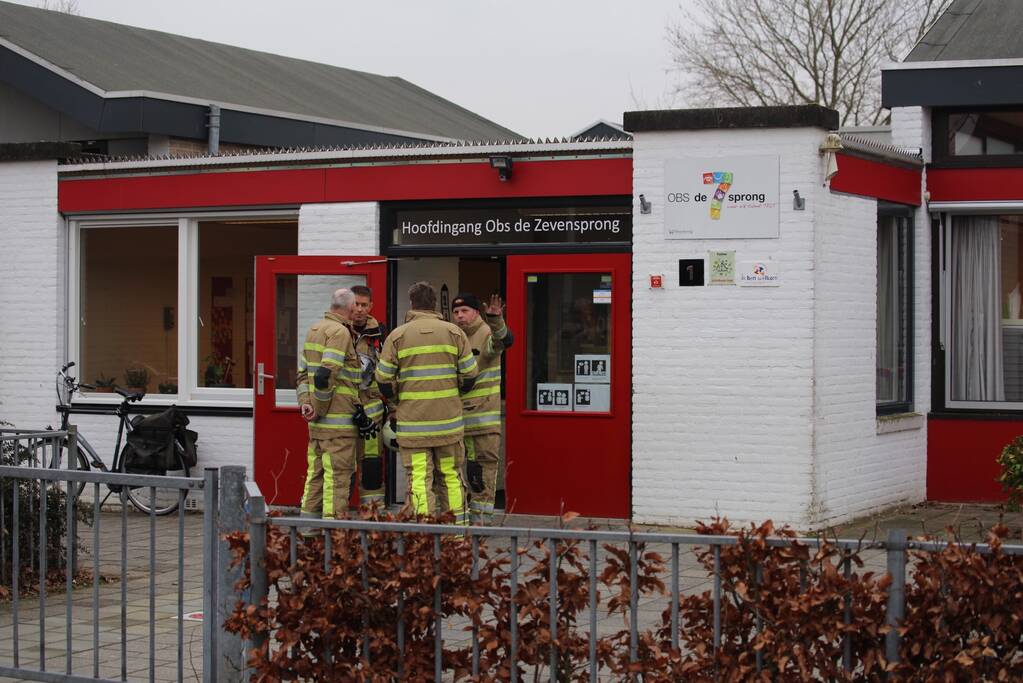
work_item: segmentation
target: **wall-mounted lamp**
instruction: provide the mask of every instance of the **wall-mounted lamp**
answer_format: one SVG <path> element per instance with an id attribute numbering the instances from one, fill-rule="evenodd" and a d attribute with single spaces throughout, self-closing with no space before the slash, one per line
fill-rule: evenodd
<path id="1" fill-rule="evenodd" d="M 824 158 L 824 180 L 826 182 L 836 175 L 838 171 L 837 153 L 844 149 L 840 135 L 836 133 L 829 133 L 819 147 L 819 152 Z"/>
<path id="2" fill-rule="evenodd" d="M 793 190 L 793 209 L 797 211 L 801 211 L 805 210 L 805 198 L 801 197 L 798 190 Z"/>
<path id="3" fill-rule="evenodd" d="M 512 158 L 509 156 L 491 156 L 489 159 L 490 166 L 498 170 L 499 180 L 503 182 L 508 181 L 512 175 Z"/>
<path id="4" fill-rule="evenodd" d="M 639 195 L 640 209 L 640 214 L 650 214 L 652 209 L 652 203 L 646 200 L 644 193 Z"/>

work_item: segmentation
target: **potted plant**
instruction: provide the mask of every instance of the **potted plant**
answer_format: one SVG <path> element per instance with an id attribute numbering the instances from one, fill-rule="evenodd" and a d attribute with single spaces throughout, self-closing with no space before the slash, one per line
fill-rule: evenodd
<path id="1" fill-rule="evenodd" d="M 158 386 L 159 392 L 161 394 L 176 394 L 178 391 L 178 386 L 176 382 L 170 381 L 165 382 L 161 382 Z"/>
<path id="2" fill-rule="evenodd" d="M 148 384 L 150 380 L 150 374 L 147 368 L 140 366 L 131 366 L 125 369 L 125 380 L 129 391 L 142 393 L 146 392 Z"/>
<path id="3" fill-rule="evenodd" d="M 112 393 L 115 386 L 115 378 L 111 376 L 109 377 L 102 372 L 100 372 L 93 383 L 95 388 L 94 391 L 100 393 Z"/>
<path id="4" fill-rule="evenodd" d="M 234 387 L 233 383 L 227 380 L 234 361 L 230 357 L 211 354 L 204 359 L 206 366 L 204 374 L 204 385 L 207 387 Z"/>

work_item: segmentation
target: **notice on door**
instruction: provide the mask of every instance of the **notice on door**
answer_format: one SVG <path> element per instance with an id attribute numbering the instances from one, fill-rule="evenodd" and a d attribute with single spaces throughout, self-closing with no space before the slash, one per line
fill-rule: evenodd
<path id="1" fill-rule="evenodd" d="M 610 355 L 597 355 L 577 354 L 575 357 L 575 372 L 574 381 L 577 383 L 610 383 Z"/>
<path id="2" fill-rule="evenodd" d="M 542 411 L 573 411 L 573 385 L 560 383 L 538 383 L 536 387 L 536 400 L 537 410 Z"/>
<path id="3" fill-rule="evenodd" d="M 574 412 L 610 412 L 610 384 L 576 384 L 574 388 Z"/>

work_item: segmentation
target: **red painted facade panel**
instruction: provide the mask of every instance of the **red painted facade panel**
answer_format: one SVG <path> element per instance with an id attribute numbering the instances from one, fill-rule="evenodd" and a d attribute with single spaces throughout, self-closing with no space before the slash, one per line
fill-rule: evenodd
<path id="1" fill-rule="evenodd" d="M 930 193 L 930 201 L 1000 201 L 1023 200 L 1023 168 L 983 168 L 937 169 L 929 168 L 927 174 L 927 188 Z"/>
<path id="2" fill-rule="evenodd" d="M 886 164 L 840 153 L 838 157 L 838 173 L 830 180 L 830 187 L 833 191 L 875 198 L 918 207 L 921 203 L 921 169 Z"/>
<path id="3" fill-rule="evenodd" d="M 522 197 L 629 195 L 632 191 L 632 158 L 610 158 L 586 160 L 519 162 L 514 165 L 512 179 L 503 183 L 485 160 L 477 163 L 421 164 L 174 174 L 61 180 L 59 184 L 59 210 L 64 213 L 159 209 L 284 205 L 325 202 Z"/>
<path id="4" fill-rule="evenodd" d="M 949 502 L 998 502 L 1007 499 L 996 480 L 999 472 L 996 459 L 1005 445 L 1017 436 L 1023 435 L 1023 421 L 973 420 L 964 419 L 946 420 L 931 417 L 928 421 L 927 498 L 932 501 Z"/>

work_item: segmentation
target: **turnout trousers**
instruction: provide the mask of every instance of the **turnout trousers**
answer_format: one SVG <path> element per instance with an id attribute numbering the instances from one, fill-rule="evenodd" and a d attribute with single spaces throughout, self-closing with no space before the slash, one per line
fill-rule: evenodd
<path id="1" fill-rule="evenodd" d="M 310 437 L 307 453 L 307 470 L 304 493 L 302 499 L 302 516 L 329 519 L 344 517 L 348 509 L 351 483 L 356 469 L 356 438 L 352 436 L 324 439 Z"/>
<path id="2" fill-rule="evenodd" d="M 356 452 L 360 477 L 359 482 L 360 504 L 365 506 L 384 505 L 384 470 L 379 438 L 366 439 L 357 438 Z"/>
<path id="3" fill-rule="evenodd" d="M 493 519 L 499 462 L 499 454 L 501 439 L 501 433 L 487 433 L 489 434 L 465 435 L 465 445 L 470 491 L 470 502 L 469 507 L 472 523 L 477 524 L 489 525 Z"/>
<path id="4" fill-rule="evenodd" d="M 463 474 L 464 464 L 464 444 L 460 441 L 456 443 L 430 447 L 412 447 L 400 446 L 400 455 L 407 479 L 406 510 L 417 515 L 436 515 L 451 511 L 455 516 L 455 524 L 468 525 L 466 490 Z"/>

